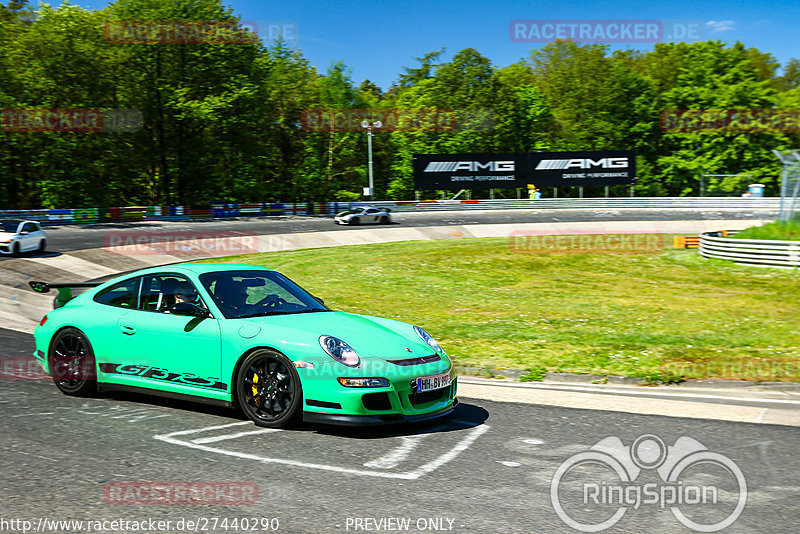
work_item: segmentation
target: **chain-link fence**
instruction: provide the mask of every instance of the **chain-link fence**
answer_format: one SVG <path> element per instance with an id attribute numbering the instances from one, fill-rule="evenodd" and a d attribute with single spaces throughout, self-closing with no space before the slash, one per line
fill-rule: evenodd
<path id="1" fill-rule="evenodd" d="M 783 165 L 781 180 L 781 197 L 779 218 L 781 221 L 800 220 L 800 150 L 787 150 L 783 151 L 773 150 L 773 153 L 779 158 Z"/>

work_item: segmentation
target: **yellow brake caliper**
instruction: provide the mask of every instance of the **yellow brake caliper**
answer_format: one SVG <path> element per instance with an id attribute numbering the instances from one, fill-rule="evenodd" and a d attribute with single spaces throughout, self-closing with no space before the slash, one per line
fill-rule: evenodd
<path id="1" fill-rule="evenodd" d="M 252 391 L 254 398 L 258 396 L 258 390 L 256 386 L 258 382 L 258 375 L 254 372 L 253 379 Z"/>

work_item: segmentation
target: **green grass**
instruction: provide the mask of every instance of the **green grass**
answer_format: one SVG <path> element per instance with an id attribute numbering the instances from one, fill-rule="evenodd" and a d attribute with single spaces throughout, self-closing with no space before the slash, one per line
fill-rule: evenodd
<path id="1" fill-rule="evenodd" d="M 507 239 L 491 238 L 374 244 L 240 256 L 221 260 L 261 265 L 281 271 L 337 309 L 394 318 L 423 326 L 432 333 L 459 365 L 484 368 L 530 370 L 527 380 L 537 380 L 547 371 L 642 377 L 649 383 L 678 381 L 685 378 L 723 378 L 800 381 L 800 273 L 733 265 L 726 261 L 702 259 L 696 251 L 678 250 L 631 254 L 595 253 L 511 253 Z"/>
<path id="2" fill-rule="evenodd" d="M 732 238 L 763 240 L 793 240 L 800 241 L 800 221 L 786 221 L 784 222 L 775 222 L 766 224 L 761 226 L 748 228 L 731 236 Z"/>

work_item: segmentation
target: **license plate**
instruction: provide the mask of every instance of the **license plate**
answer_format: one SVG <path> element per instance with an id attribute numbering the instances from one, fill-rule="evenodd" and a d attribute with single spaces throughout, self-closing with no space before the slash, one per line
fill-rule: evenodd
<path id="1" fill-rule="evenodd" d="M 416 379 L 417 393 L 420 393 L 448 387 L 451 382 L 451 377 L 449 372 L 442 374 L 424 377 L 420 377 Z"/>

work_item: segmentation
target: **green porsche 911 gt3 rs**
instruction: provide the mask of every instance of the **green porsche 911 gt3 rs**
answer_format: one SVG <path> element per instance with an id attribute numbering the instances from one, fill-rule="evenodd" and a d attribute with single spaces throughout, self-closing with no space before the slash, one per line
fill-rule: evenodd
<path id="1" fill-rule="evenodd" d="M 59 288 L 58 307 L 46 315 L 35 331 L 36 357 L 61 391 L 69 395 L 87 395 L 99 390 L 134 390 L 238 407 L 257 425 L 281 428 L 297 420 L 339 424 L 380 424 L 423 420 L 445 415 L 456 406 L 456 374 L 448 355 L 424 329 L 399 321 L 332 310 L 279 272 L 247 265 L 206 263 L 176 265 L 139 270 L 100 284 L 52 284 L 31 281 L 31 287 L 40 293 Z M 73 299 L 72 288 L 93 286 Z"/>

